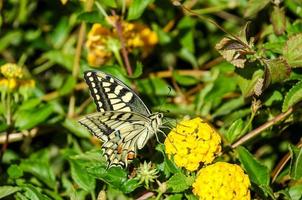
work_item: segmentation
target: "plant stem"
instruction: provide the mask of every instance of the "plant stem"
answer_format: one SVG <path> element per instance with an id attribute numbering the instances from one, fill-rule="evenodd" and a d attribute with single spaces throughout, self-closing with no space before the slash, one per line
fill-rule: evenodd
<path id="1" fill-rule="evenodd" d="M 80 66 L 80 61 L 83 43 L 84 43 L 84 39 L 86 30 L 86 27 L 85 22 L 82 22 L 80 26 L 80 28 L 77 42 L 76 51 L 73 64 L 72 75 L 75 79 L 78 77 Z M 72 93 L 72 94 L 69 101 L 68 112 L 68 117 L 73 117 L 75 108 L 75 104 L 76 100 L 74 93 Z M 91 11 L 93 3 L 93 0 L 87 0 L 85 6 L 86 6 L 85 10 L 87 11 Z"/>
<path id="2" fill-rule="evenodd" d="M 9 142 L 9 135 L 12 131 L 12 123 L 11 106 L 11 95 L 12 94 L 8 93 L 7 97 L 4 102 L 5 107 L 6 111 L 6 122 L 8 127 L 6 131 L 5 140 L 4 144 L 3 144 L 1 149 L 0 152 L 0 161 L 2 161 L 3 156 L 8 146 Z"/>
<path id="3" fill-rule="evenodd" d="M 235 148 L 251 139 L 252 138 L 258 135 L 263 131 L 272 126 L 278 122 L 283 120 L 289 115 L 293 112 L 293 108 L 291 107 L 285 112 L 281 113 L 271 120 L 263 124 L 257 128 L 248 133 L 242 137 L 237 141 L 230 146 L 233 148 Z"/>

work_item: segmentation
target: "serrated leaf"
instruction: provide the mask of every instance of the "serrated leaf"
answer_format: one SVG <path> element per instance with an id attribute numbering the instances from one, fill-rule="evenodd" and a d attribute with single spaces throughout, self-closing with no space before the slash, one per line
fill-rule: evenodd
<path id="1" fill-rule="evenodd" d="M 254 16 L 266 6 L 270 1 L 271 0 L 249 0 L 247 5 L 246 8 L 244 16 L 246 17 L 250 17 Z"/>
<path id="2" fill-rule="evenodd" d="M 148 5 L 154 1 L 155 0 L 133 0 L 130 6 L 128 11 L 127 20 L 134 20 L 139 18 L 142 14 Z"/>
<path id="3" fill-rule="evenodd" d="M 289 148 L 291 157 L 290 170 L 290 176 L 295 180 L 297 180 L 301 178 L 302 176 L 302 148 L 298 148 L 292 145 L 290 145 Z"/>
<path id="4" fill-rule="evenodd" d="M 302 100 L 302 81 L 300 81 L 289 90 L 285 97 L 282 107 L 282 111 L 284 112 L 286 111 L 292 106 L 298 102 Z"/>
<path id="5" fill-rule="evenodd" d="M 239 156 L 239 159 L 244 168 L 248 174 L 251 181 L 256 184 L 259 185 L 268 186 L 270 181 L 270 177 L 268 168 L 255 159 L 253 155 L 246 149 L 243 147 L 238 147 L 236 150 Z"/>
<path id="6" fill-rule="evenodd" d="M 229 128 L 226 134 L 225 133 L 226 140 L 230 143 L 231 143 L 241 136 L 243 134 L 242 132 L 244 125 L 243 120 L 241 119 L 237 119 Z"/>
<path id="7" fill-rule="evenodd" d="M 0 199 L 1 199 L 10 195 L 21 190 L 21 189 L 20 187 L 8 186 L 0 186 Z"/>
<path id="8" fill-rule="evenodd" d="M 267 79 L 268 82 L 273 84 L 279 82 L 285 81 L 290 75 L 291 69 L 285 59 L 284 59 L 280 57 L 275 59 L 267 60 L 265 62 L 266 65 L 268 70 Z"/>
<path id="9" fill-rule="evenodd" d="M 286 26 L 286 18 L 284 8 L 280 8 L 279 6 L 274 6 L 274 8 L 271 14 L 271 20 L 275 34 L 278 35 L 280 35 L 284 33 Z"/>
<path id="10" fill-rule="evenodd" d="M 286 43 L 283 49 L 283 56 L 286 60 L 290 67 L 302 67 L 302 33 L 298 34 L 289 38 Z"/>
<path id="11" fill-rule="evenodd" d="M 182 192 L 189 188 L 192 184 L 194 180 L 192 177 L 188 177 L 181 173 L 176 173 L 178 174 L 174 174 L 167 182 L 167 187 L 172 189 L 172 191 L 177 193 L 178 192 Z"/>

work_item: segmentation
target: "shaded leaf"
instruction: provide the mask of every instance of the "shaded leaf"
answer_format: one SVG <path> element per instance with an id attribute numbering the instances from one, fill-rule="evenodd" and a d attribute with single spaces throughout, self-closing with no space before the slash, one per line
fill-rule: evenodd
<path id="1" fill-rule="evenodd" d="M 68 94 L 72 92 L 76 83 L 76 82 L 75 78 L 71 75 L 67 76 L 65 81 L 64 82 L 62 86 L 58 91 L 60 95 L 64 95 Z"/>
<path id="2" fill-rule="evenodd" d="M 51 200 L 50 198 L 40 192 L 38 188 L 28 184 L 24 186 L 23 185 L 23 190 L 25 190 L 25 191 L 24 195 L 31 200 Z"/>
<path id="3" fill-rule="evenodd" d="M 180 85 L 187 86 L 194 85 L 198 83 L 200 81 L 195 78 L 196 77 L 185 75 L 181 75 L 176 72 L 173 72 L 173 77 L 175 78 L 176 82 L 180 84 Z"/>
<path id="4" fill-rule="evenodd" d="M 23 172 L 22 168 L 15 164 L 11 165 L 8 169 L 7 172 L 10 178 L 15 179 L 16 179 L 23 176 Z"/>
<path id="5" fill-rule="evenodd" d="M 293 105 L 302 100 L 302 81 L 300 81 L 289 90 L 284 99 L 284 101 L 282 107 L 282 111 L 284 112 L 289 109 L 289 107 L 293 106 Z"/>
<path id="6" fill-rule="evenodd" d="M 302 67 L 302 33 L 298 34 L 289 38 L 286 43 L 283 49 L 283 56 L 287 62 L 291 67 Z"/>
<path id="7" fill-rule="evenodd" d="M 246 8 L 244 16 L 247 17 L 253 17 L 255 15 L 264 8 L 266 7 L 266 5 L 271 1 L 269 0 L 249 0 L 247 5 Z"/>
<path id="8" fill-rule="evenodd" d="M 216 110 L 213 114 L 213 118 L 214 117 L 225 115 L 230 113 L 234 110 L 235 110 L 240 107 L 244 105 L 244 99 L 242 97 L 238 97 L 240 98 L 233 99 L 223 103 L 222 106 L 217 109 Z"/>
<path id="9" fill-rule="evenodd" d="M 291 157 L 290 170 L 290 176 L 295 180 L 297 180 L 301 178 L 302 176 L 302 148 L 298 148 L 292 145 L 290 145 L 289 148 Z"/>
<path id="10" fill-rule="evenodd" d="M 62 124 L 62 125 L 77 136 L 83 138 L 88 138 L 92 137 L 88 130 L 82 126 L 76 121 L 75 120 L 70 118 L 66 118 Z"/>
<path id="11" fill-rule="evenodd" d="M 155 77 L 151 77 L 151 78 L 139 80 L 137 82 L 138 88 L 140 93 L 151 95 L 161 96 L 161 95 L 165 96 L 170 95 L 175 95 L 175 92 L 169 84 L 164 80 L 160 78 Z"/>
<path id="12" fill-rule="evenodd" d="M 172 189 L 173 192 L 182 192 L 188 189 L 193 183 L 194 182 L 194 178 L 192 177 L 188 177 L 181 173 L 176 173 L 178 174 L 174 174 L 167 182 L 167 187 Z"/>
<path id="13" fill-rule="evenodd" d="M 251 181 L 256 184 L 259 185 L 268 186 L 270 181 L 270 177 L 268 168 L 254 158 L 254 157 L 248 150 L 243 147 L 239 147 L 235 150 L 238 152 L 239 158 L 240 161 L 244 168 L 248 174 Z"/>
<path id="14" fill-rule="evenodd" d="M 280 8 L 279 6 L 274 6 L 274 8 L 271 14 L 271 20 L 275 34 L 278 35 L 280 35 L 284 33 L 286 26 L 286 20 L 284 8 Z"/>
<path id="15" fill-rule="evenodd" d="M 244 127 L 244 124 L 242 119 L 237 119 L 236 121 L 232 123 L 232 124 L 225 135 L 226 139 L 229 143 L 231 143 L 241 136 L 243 134 L 242 131 Z"/>
<path id="16" fill-rule="evenodd" d="M 90 12 L 83 12 L 79 14 L 77 18 L 79 21 L 83 21 L 89 23 L 96 23 L 105 24 L 103 15 L 99 14 L 101 13 L 97 11 L 92 11 Z M 112 2 L 114 2 L 113 0 Z"/>
<path id="17" fill-rule="evenodd" d="M 96 183 L 94 177 L 89 174 L 86 169 L 87 168 L 82 167 L 76 160 L 70 159 L 69 160 L 69 161 L 71 169 L 71 174 L 72 178 L 79 187 L 88 192 L 92 192 L 94 190 Z"/>
<path id="18" fill-rule="evenodd" d="M 45 122 L 48 117 L 53 113 L 53 106 L 50 104 L 45 104 L 33 110 L 26 110 L 16 113 L 15 126 L 19 128 L 19 130 L 24 130 L 32 128 L 36 126 L 41 123 Z"/>
<path id="19" fill-rule="evenodd" d="M 259 83 L 259 81 L 264 75 L 264 71 L 261 69 L 254 69 L 250 68 L 247 70 L 240 70 L 242 71 L 236 70 L 236 71 L 240 76 L 237 77 L 238 84 L 241 90 L 244 97 L 248 97 L 253 95 L 254 93 L 255 95 L 255 90 L 258 82 L 258 85 Z M 263 88 L 261 86 L 260 90 L 260 93 L 258 90 L 258 94 L 261 93 Z M 259 85 L 258 86 L 257 88 L 259 91 Z M 247 72 L 250 75 L 246 75 Z M 262 86 L 264 85 L 260 85 Z"/>
<path id="20" fill-rule="evenodd" d="M 1 199 L 14 193 L 21 190 L 21 189 L 20 187 L 8 186 L 0 186 L 0 199 Z"/>
<path id="21" fill-rule="evenodd" d="M 155 0 L 133 0 L 132 3 L 131 3 L 128 11 L 127 20 L 134 20 L 139 18 L 142 14 L 148 5 L 154 1 Z"/>

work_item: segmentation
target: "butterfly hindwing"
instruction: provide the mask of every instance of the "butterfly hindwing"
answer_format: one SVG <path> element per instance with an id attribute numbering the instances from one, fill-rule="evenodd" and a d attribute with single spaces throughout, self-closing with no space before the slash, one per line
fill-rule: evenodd
<path id="1" fill-rule="evenodd" d="M 146 106 L 136 93 L 123 83 L 117 79 L 109 75 L 102 72 L 96 71 L 87 71 L 84 73 L 84 77 L 89 87 L 92 96 L 99 112 L 110 111 L 136 112 L 146 116 L 150 116 L 150 112 Z"/>
<path id="2" fill-rule="evenodd" d="M 101 112 L 90 114 L 86 116 L 79 120 L 82 125 L 86 127 L 97 137 L 103 141 L 102 149 L 106 158 L 109 162 L 109 166 L 115 165 L 122 166 L 122 167 L 127 166 L 128 161 L 130 161 L 134 158 L 136 154 L 136 150 L 142 148 L 150 137 L 152 137 L 154 133 L 149 131 L 148 127 L 150 123 L 150 120 L 144 116 L 137 113 L 127 112 L 119 112 L 117 111 L 113 112 L 107 111 L 109 112 Z"/>

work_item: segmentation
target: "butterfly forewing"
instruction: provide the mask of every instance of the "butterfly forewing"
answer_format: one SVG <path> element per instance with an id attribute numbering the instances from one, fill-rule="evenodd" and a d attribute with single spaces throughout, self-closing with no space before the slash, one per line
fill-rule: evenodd
<path id="1" fill-rule="evenodd" d="M 99 112 L 110 111 L 136 112 L 146 116 L 148 116 L 151 114 L 150 112 L 143 102 L 136 93 L 123 83 L 117 79 L 102 72 L 96 71 L 88 71 L 84 73 L 84 77 L 89 87 L 92 96 Z"/>

